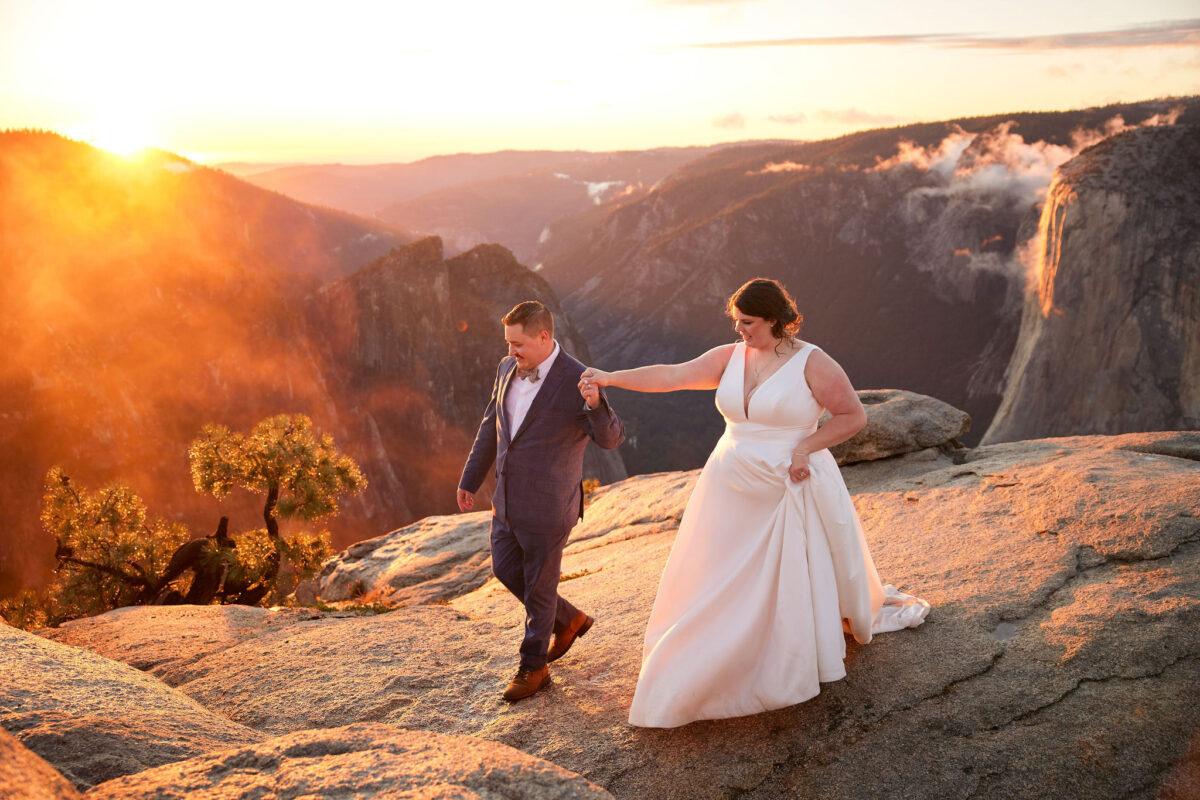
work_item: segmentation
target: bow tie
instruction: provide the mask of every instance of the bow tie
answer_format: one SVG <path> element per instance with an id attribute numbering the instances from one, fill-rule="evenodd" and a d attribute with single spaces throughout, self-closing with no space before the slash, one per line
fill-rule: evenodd
<path id="1" fill-rule="evenodd" d="M 527 379 L 532 383 L 538 382 L 539 378 L 539 368 L 535 367 L 534 369 L 528 370 L 517 369 L 516 374 L 517 379 Z"/>

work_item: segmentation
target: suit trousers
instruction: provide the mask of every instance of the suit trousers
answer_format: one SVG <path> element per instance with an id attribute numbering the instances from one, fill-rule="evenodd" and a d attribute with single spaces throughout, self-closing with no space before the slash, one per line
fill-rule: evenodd
<path id="1" fill-rule="evenodd" d="M 545 666 L 552 635 L 565 629 L 578 612 L 573 605 L 558 595 L 562 553 L 568 538 L 569 530 L 559 534 L 534 534 L 513 529 L 498 516 L 493 516 L 490 540 L 493 575 L 521 601 L 526 609 L 525 634 L 520 649 L 520 664 L 521 668 L 538 669 Z"/>

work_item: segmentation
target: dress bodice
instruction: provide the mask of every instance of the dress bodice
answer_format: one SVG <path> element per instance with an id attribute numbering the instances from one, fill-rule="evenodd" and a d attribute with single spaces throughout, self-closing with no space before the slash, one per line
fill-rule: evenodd
<path id="1" fill-rule="evenodd" d="M 812 393 L 804 377 L 805 365 L 816 345 L 807 344 L 760 384 L 751 396 L 748 404 L 744 404 L 744 385 L 746 350 L 746 344 L 739 341 L 731 355 L 715 394 L 716 406 L 727 422 L 727 431 L 736 437 L 760 433 L 768 434 L 773 431 L 814 431 L 823 409 Z"/>

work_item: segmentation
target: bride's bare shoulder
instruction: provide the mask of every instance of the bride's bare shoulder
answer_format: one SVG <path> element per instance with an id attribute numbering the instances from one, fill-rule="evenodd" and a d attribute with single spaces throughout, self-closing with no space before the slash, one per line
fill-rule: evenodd
<path id="1" fill-rule="evenodd" d="M 700 358 L 706 361 L 718 364 L 723 370 L 736 348 L 736 343 L 730 343 L 717 346 L 704 353 Z"/>
<path id="2" fill-rule="evenodd" d="M 804 368 L 806 376 L 810 378 L 835 378 L 845 374 L 843 369 L 837 361 L 830 356 L 818 346 L 812 344 L 812 349 L 807 358 Z M 812 343 L 802 343 L 807 345 Z"/>

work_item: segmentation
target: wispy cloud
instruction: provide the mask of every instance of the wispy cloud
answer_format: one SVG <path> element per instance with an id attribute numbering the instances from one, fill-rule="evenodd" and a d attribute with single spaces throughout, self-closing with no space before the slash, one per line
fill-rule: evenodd
<path id="1" fill-rule="evenodd" d="M 1010 37 L 1000 37 L 955 33 L 860 36 L 809 37 L 757 40 L 723 41 L 682 45 L 683 48 L 741 48 L 873 45 L 882 46 L 914 46 L 919 45 L 968 49 L 1017 50 L 1045 50 L 1148 47 L 1153 46 L 1200 46 L 1200 19 L 1168 21 L 1113 30 Z"/>
<path id="2" fill-rule="evenodd" d="M 803 112 L 769 115 L 768 121 L 780 124 L 793 125 L 805 123 L 811 120 L 823 123 L 860 124 L 885 124 L 901 121 L 899 117 L 885 114 L 875 114 L 854 108 L 840 110 L 822 109 L 810 114 Z"/>
<path id="3" fill-rule="evenodd" d="M 765 167 L 760 170 L 747 172 L 747 175 L 759 175 L 786 172 L 811 172 L 815 170 L 813 166 L 792 161 L 787 161 L 783 162 L 770 162 Z"/>
<path id="4" fill-rule="evenodd" d="M 746 127 L 746 119 L 744 115 L 739 112 L 734 112 L 718 117 L 712 121 L 713 126 L 724 129 L 738 129 Z"/>
<path id="5" fill-rule="evenodd" d="M 898 117 L 885 114 L 875 114 L 863 111 L 856 108 L 851 108 L 840 110 L 833 110 L 823 109 L 816 112 L 814 116 L 818 121 L 851 124 L 885 124 L 899 121 Z"/>

